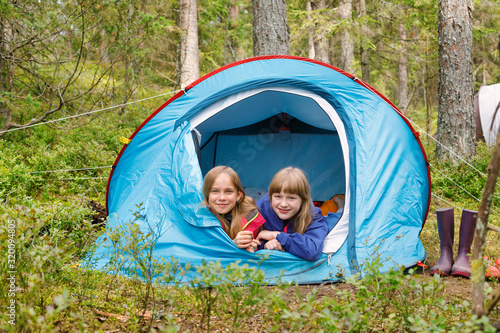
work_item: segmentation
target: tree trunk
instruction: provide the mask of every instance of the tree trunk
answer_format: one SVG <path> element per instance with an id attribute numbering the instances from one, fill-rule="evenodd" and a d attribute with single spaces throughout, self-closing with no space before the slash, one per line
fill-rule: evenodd
<path id="1" fill-rule="evenodd" d="M 7 62 L 6 57 L 0 56 L 0 91 L 7 91 Z M 6 23 L 6 19 L 2 17 L 0 20 L 0 54 L 2 55 L 6 55 L 7 48 L 6 45 L 6 29 L 7 31 Z M 5 108 L 5 104 L 0 100 L 0 107 L 1 114 L 2 116 Z"/>
<path id="2" fill-rule="evenodd" d="M 9 93 L 13 91 L 13 83 L 14 71 L 12 61 L 12 54 L 10 54 L 10 45 L 12 38 L 12 30 L 6 18 L 0 18 L 0 54 L 5 55 L 5 56 L 0 57 L 0 91 Z M 6 100 L 0 99 L 0 116 L 1 124 L 0 128 L 7 129 L 11 122 L 12 118 L 12 113 L 11 98 L 7 98 Z"/>
<path id="3" fill-rule="evenodd" d="M 236 22 L 238 18 L 239 14 L 239 8 L 235 0 L 231 0 L 229 4 L 228 18 L 226 24 L 226 29 L 224 47 L 224 53 L 223 66 L 227 63 L 236 61 L 241 58 L 243 53 L 239 45 L 235 41 L 230 31 L 230 27 L 237 24 Z M 225 55 L 228 54 L 228 56 Z"/>
<path id="4" fill-rule="evenodd" d="M 406 33 L 406 29 L 402 23 L 399 23 L 398 30 L 399 39 L 400 43 L 400 51 L 398 65 L 399 89 L 398 93 L 399 97 L 398 99 L 399 103 L 399 108 L 405 115 L 408 105 L 408 78 L 407 63 L 406 40 L 407 36 Z"/>
<path id="5" fill-rule="evenodd" d="M 198 37 L 197 14 L 197 0 L 181 0 L 180 4 L 181 8 L 180 27 L 181 25 L 180 48 L 180 84 L 181 88 L 185 88 L 185 87 L 199 78 L 200 74 L 199 70 Z"/>
<path id="6" fill-rule="evenodd" d="M 322 31 L 320 26 L 316 23 L 313 40 L 315 56 L 314 60 L 315 59 L 329 64 L 328 47 L 328 40 Z M 311 1 L 311 7 L 312 11 L 320 10 L 325 9 L 326 5 L 324 0 Z"/>
<path id="7" fill-rule="evenodd" d="M 369 53 L 369 49 L 365 48 L 361 38 L 360 47 L 361 68 L 362 74 L 362 80 L 370 85 L 370 74 Z M 358 4 L 359 8 L 359 17 L 362 18 L 367 15 L 366 4 L 366 0 L 359 0 Z M 364 24 L 361 29 L 363 35 L 367 29 Z"/>
<path id="8" fill-rule="evenodd" d="M 308 57 L 311 59 L 315 59 L 314 37 L 314 29 L 310 28 L 308 34 Z M 306 6 L 306 10 L 308 13 L 312 12 L 311 2 L 309 1 L 307 1 Z M 308 21 L 309 20 L 311 19 L 309 13 L 307 16 Z"/>
<path id="9" fill-rule="evenodd" d="M 237 4 L 236 5 L 235 0 L 231 0 L 230 4 L 229 15 L 230 20 L 235 20 L 238 18 L 239 12 L 239 8 Z"/>
<path id="10" fill-rule="evenodd" d="M 350 31 L 352 24 L 352 0 L 340 0 L 339 3 L 338 10 L 340 18 L 343 22 L 343 26 L 341 30 L 340 53 L 340 67 L 344 70 L 349 73 L 354 73 L 354 68 L 353 64 L 354 56 L 354 47 L 352 37 Z"/>
<path id="11" fill-rule="evenodd" d="M 472 45 L 472 0 L 439 0 L 438 25 L 439 73 L 438 96 L 439 100 L 438 111 L 438 123 L 437 140 L 460 156 L 471 155 L 475 153 L 475 127 L 473 101 Z M 442 159 L 456 160 L 448 151 L 439 144 L 436 150 L 437 157 Z"/>
<path id="12" fill-rule="evenodd" d="M 278 54 L 285 55 L 290 54 L 289 31 L 287 21 L 286 0 L 252 0 L 253 22 L 253 52 L 254 56 L 258 56 Z"/>

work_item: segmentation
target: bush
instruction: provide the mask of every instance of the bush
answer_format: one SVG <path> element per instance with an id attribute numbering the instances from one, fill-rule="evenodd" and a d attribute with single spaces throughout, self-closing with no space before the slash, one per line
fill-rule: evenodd
<path id="1" fill-rule="evenodd" d="M 94 240 L 91 236 L 92 226 L 87 218 L 90 212 L 85 206 L 85 198 L 80 202 L 61 202 L 57 201 L 52 204 L 41 204 L 26 197 L 25 204 L 12 207 L 4 205 L 0 209 L 0 251 L 7 254 L 11 248 L 13 257 L 2 256 L 0 263 L 0 278 L 4 281 L 11 278 L 13 287 L 8 289 L 3 288 L 0 292 L 0 306 L 5 307 L 13 301 L 15 305 L 15 326 L 10 325 L 5 312 L 0 313 L 0 322 L 4 323 L 2 329 L 19 332 L 25 330 L 45 331 L 49 330 L 54 321 L 59 320 L 72 300 L 67 290 L 69 281 L 65 281 L 63 272 L 68 269 L 92 247 Z"/>

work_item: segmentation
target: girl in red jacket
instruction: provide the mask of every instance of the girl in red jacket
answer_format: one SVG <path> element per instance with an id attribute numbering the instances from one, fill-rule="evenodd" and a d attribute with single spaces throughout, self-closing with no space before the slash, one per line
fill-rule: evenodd
<path id="1" fill-rule="evenodd" d="M 210 170 L 205 177 L 203 187 L 203 194 L 205 203 L 213 214 L 218 218 L 224 230 L 238 247 L 253 253 L 260 243 L 256 238 L 261 229 L 265 221 L 252 198 L 245 195 L 238 174 L 231 168 L 227 166 L 217 166 Z"/>

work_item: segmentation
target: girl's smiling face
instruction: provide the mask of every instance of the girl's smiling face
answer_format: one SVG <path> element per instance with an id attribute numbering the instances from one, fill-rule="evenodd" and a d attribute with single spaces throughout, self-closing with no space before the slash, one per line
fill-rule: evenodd
<path id="1" fill-rule="evenodd" d="M 211 208 L 221 215 L 229 213 L 235 206 L 237 202 L 241 197 L 242 193 L 237 191 L 229 176 L 223 173 L 222 173 L 215 178 L 215 179 L 210 190 L 208 198 L 208 202 Z"/>
<path id="2" fill-rule="evenodd" d="M 276 193 L 272 194 L 271 201 L 272 208 L 281 220 L 289 220 L 293 218 L 299 211 L 301 207 L 302 201 L 301 197 L 297 195 L 288 193 L 281 191 L 280 193 Z"/>

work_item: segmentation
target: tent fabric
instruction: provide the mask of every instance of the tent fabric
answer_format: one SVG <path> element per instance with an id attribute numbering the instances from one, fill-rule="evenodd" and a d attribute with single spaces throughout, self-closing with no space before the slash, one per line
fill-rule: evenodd
<path id="1" fill-rule="evenodd" d="M 149 116 L 132 135 L 117 157 L 108 182 L 107 203 L 109 229 L 134 219 L 134 211 L 140 203 L 144 209 L 145 221 L 137 222 L 144 231 L 155 225 L 158 236 L 154 252 L 155 258 L 177 258 L 181 264 L 201 265 L 202 261 L 220 261 L 223 266 L 236 261 L 263 270 L 270 282 L 279 279 L 301 283 L 319 283 L 325 281 L 336 281 L 359 271 L 363 264 L 380 256 L 384 258 L 382 271 L 403 265 L 407 267 L 425 259 L 426 253 L 418 237 L 427 216 L 430 194 L 430 175 L 426 156 L 416 132 L 392 103 L 366 83 L 335 67 L 309 59 L 289 56 L 268 56 L 249 59 L 228 65 L 204 76 L 174 96 Z M 313 200 L 327 200 L 335 194 L 345 194 L 346 204 L 341 218 L 326 237 L 321 258 L 312 263 L 285 252 L 261 250 L 253 254 L 237 248 L 202 202 L 203 175 L 212 167 L 221 164 L 232 166 L 239 174 L 245 187 L 265 190 L 274 173 L 286 165 L 302 167 L 311 182 Z M 97 267 L 103 267 L 111 250 L 103 245 L 96 250 L 102 257 Z M 195 275 L 194 271 L 184 277 L 187 281 Z"/>
<path id="2" fill-rule="evenodd" d="M 476 121 L 478 136 L 477 134 L 478 139 L 483 139 L 489 147 L 495 144 L 498 131 L 500 128 L 500 105 L 500 83 L 498 84 L 481 86 L 478 93 L 475 97 Z"/>

